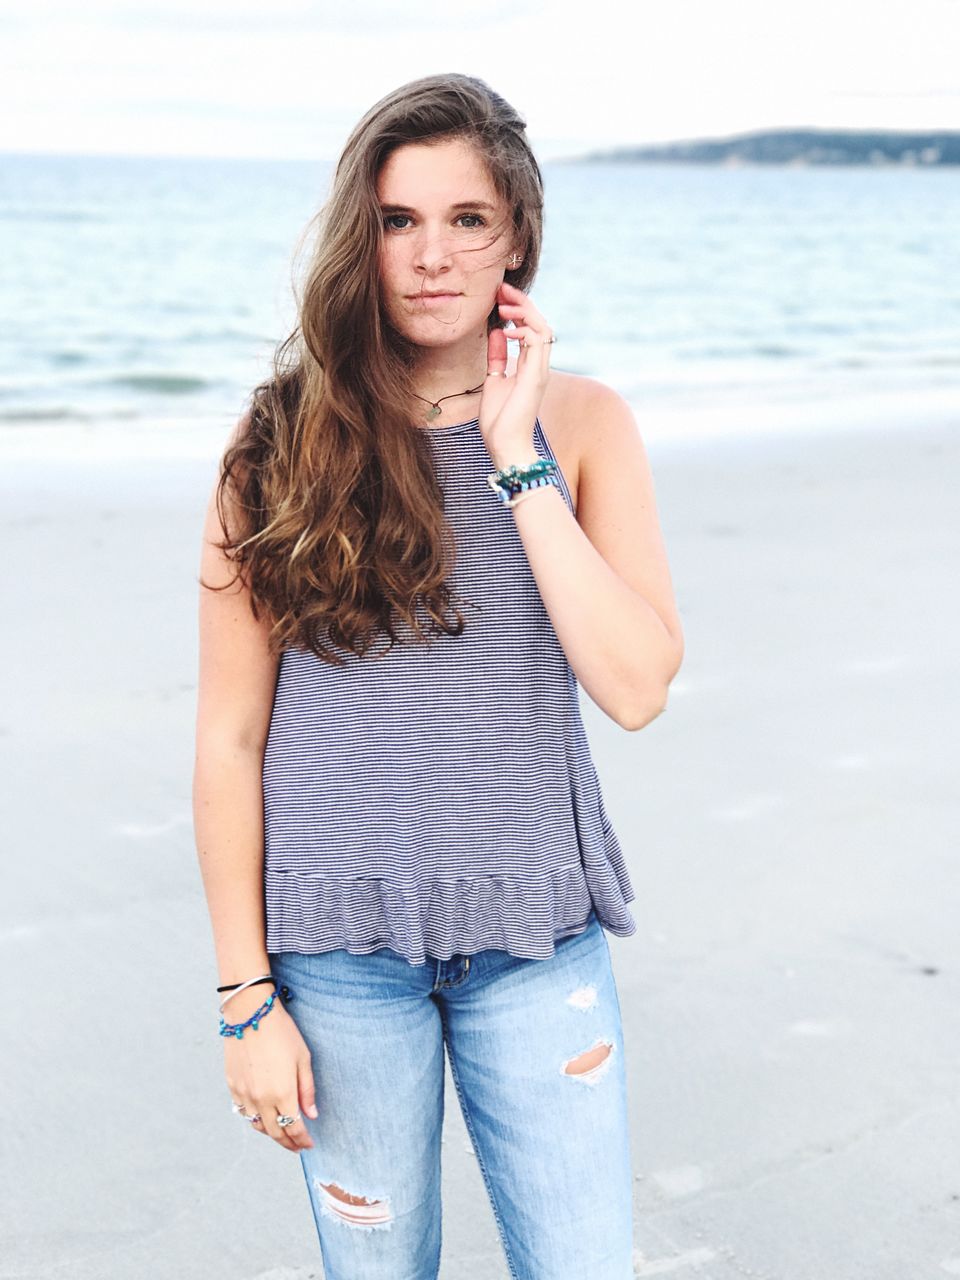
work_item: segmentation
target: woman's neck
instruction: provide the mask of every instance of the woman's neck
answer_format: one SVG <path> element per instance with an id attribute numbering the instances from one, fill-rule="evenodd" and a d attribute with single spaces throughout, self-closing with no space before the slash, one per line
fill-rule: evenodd
<path id="1" fill-rule="evenodd" d="M 486 374 L 486 333 L 480 342 L 473 342 L 467 347 L 427 347 L 413 375 L 413 392 L 421 398 L 416 400 L 416 421 L 425 428 L 448 426 L 473 420 L 480 411 L 480 396 Z M 471 396 L 462 396 L 469 389 Z"/>
<path id="2" fill-rule="evenodd" d="M 425 401 L 435 403 L 443 399 L 440 407 L 445 418 L 453 414 L 454 420 L 465 405 L 472 407 L 478 403 L 479 391 L 471 397 L 458 394 L 468 389 L 481 388 L 486 374 L 486 334 L 481 341 L 468 348 L 426 348 L 414 371 L 413 390 Z M 423 403 L 424 412 L 429 408 L 429 404 Z"/>

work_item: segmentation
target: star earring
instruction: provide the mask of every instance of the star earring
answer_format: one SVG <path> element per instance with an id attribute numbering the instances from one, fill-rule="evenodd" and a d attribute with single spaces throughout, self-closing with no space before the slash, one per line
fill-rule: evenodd
<path id="1" fill-rule="evenodd" d="M 521 254 L 515 252 L 510 255 L 508 260 L 508 264 L 511 269 L 515 269 L 522 263 L 523 259 Z"/>

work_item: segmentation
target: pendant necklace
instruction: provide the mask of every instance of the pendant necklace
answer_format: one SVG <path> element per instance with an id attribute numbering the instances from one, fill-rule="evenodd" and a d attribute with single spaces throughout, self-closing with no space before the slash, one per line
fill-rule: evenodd
<path id="1" fill-rule="evenodd" d="M 440 397 L 437 401 L 432 401 L 415 393 L 414 396 L 430 406 L 425 412 L 425 416 L 428 421 L 434 419 L 439 416 L 442 411 L 440 406 L 443 400 L 460 396 L 474 394 L 479 391 L 483 390 L 484 382 L 476 387 L 464 391 L 459 393 L 451 393 L 445 396 Z"/>

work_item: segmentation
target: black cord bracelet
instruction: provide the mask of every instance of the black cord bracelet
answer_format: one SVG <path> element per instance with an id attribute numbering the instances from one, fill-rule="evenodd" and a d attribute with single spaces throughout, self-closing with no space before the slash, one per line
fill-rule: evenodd
<path id="1" fill-rule="evenodd" d="M 271 977 L 263 977 L 249 984 L 250 987 L 260 984 L 267 981 L 272 981 L 276 988 L 275 994 L 279 996 L 281 1003 L 285 1005 L 289 1004 L 293 1000 L 294 995 L 286 985 L 280 985 Z M 242 984 L 231 984 L 226 986 L 217 988 L 218 992 L 234 990 Z"/>
<path id="2" fill-rule="evenodd" d="M 273 982 L 276 987 L 276 980 L 271 976 L 264 976 L 248 984 L 251 986 L 258 985 L 268 981 Z M 217 987 L 217 992 L 220 993 L 236 989 L 243 984 L 240 983 Z"/>

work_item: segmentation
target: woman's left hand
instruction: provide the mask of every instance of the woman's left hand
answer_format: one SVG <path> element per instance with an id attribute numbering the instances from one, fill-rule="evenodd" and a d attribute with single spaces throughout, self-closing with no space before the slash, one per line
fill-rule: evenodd
<path id="1" fill-rule="evenodd" d="M 537 308 L 521 289 L 502 281 L 497 294 L 500 314 L 505 321 L 512 321 L 516 327 L 508 330 L 493 328 L 488 337 L 487 376 L 484 382 L 479 412 L 479 426 L 492 460 L 498 469 L 514 464 L 522 465 L 537 458 L 533 442 L 534 427 L 548 379 L 553 332 Z M 520 348 L 515 375 L 506 375 L 508 340 L 519 340 Z"/>

